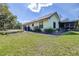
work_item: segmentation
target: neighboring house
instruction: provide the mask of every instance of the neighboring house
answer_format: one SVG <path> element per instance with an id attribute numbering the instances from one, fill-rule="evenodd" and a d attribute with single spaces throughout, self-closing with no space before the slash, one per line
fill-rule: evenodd
<path id="1" fill-rule="evenodd" d="M 25 30 L 33 30 L 38 28 L 42 30 L 43 32 L 45 28 L 46 29 L 50 29 L 48 28 L 55 29 L 59 29 L 59 25 L 60 19 L 58 14 L 56 13 L 58 12 L 53 12 L 55 13 L 51 13 L 45 16 L 38 18 L 38 19 L 31 22 L 29 22 L 23 25 L 26 25 L 24 26 Z"/>

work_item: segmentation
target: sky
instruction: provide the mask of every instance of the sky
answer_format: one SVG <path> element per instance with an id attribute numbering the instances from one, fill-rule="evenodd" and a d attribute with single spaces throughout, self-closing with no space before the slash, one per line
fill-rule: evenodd
<path id="1" fill-rule="evenodd" d="M 71 20 L 75 20 L 75 19 L 79 18 L 79 4 L 77 3 L 9 3 L 8 5 L 9 9 L 13 14 L 17 16 L 17 20 L 22 23 L 25 23 L 31 21 L 40 17 L 48 14 L 52 12 L 53 14 L 53 12 L 57 12 L 60 17 L 61 15 L 61 19 L 63 19 L 67 18 Z"/>

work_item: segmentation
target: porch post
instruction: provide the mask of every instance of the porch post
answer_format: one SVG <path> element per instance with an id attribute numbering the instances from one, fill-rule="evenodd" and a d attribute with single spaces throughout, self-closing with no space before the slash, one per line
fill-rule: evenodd
<path id="1" fill-rule="evenodd" d="M 70 22 L 68 25 L 70 31 Z"/>

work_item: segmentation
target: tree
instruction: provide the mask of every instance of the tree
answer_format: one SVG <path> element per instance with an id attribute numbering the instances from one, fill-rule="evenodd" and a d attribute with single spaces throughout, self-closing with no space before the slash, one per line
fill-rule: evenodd
<path id="1" fill-rule="evenodd" d="M 9 16 L 7 21 L 8 27 L 8 29 L 14 29 L 16 25 L 17 20 L 16 22 L 17 17 L 15 16 Z"/>
<path id="2" fill-rule="evenodd" d="M 10 12 L 8 7 L 7 4 L 0 4 L 1 5 L 0 8 L 0 14 L 12 15 L 12 13 Z"/>
<path id="3" fill-rule="evenodd" d="M 22 29 L 22 22 L 21 24 L 18 20 L 16 23 L 15 29 Z"/>
<path id="4" fill-rule="evenodd" d="M 2 30 L 13 29 L 15 27 L 16 23 L 16 21 L 17 17 L 12 14 L 9 10 L 7 4 L 1 4 L 3 5 L 0 4 L 1 5 L 0 8 L 0 30 Z"/>
<path id="5" fill-rule="evenodd" d="M 6 20 L 7 16 L 5 15 L 0 15 L 0 30 L 5 30 L 6 26 L 5 28 L 5 24 L 7 21 Z"/>

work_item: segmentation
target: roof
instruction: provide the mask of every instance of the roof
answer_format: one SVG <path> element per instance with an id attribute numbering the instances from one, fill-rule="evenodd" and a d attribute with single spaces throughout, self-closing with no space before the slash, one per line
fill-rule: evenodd
<path id="1" fill-rule="evenodd" d="M 44 20 L 47 18 L 51 17 L 52 15 L 57 14 L 58 15 L 58 13 L 56 12 L 52 13 L 50 13 L 44 16 L 40 17 L 39 18 L 26 23 L 24 24 L 27 24 L 39 21 Z M 59 17 L 60 16 L 58 16 L 58 17 Z"/>
<path id="2" fill-rule="evenodd" d="M 79 19 L 69 20 L 71 19 L 66 18 L 60 21 L 61 22 L 63 23 L 68 22 L 74 22 L 79 21 Z"/>

